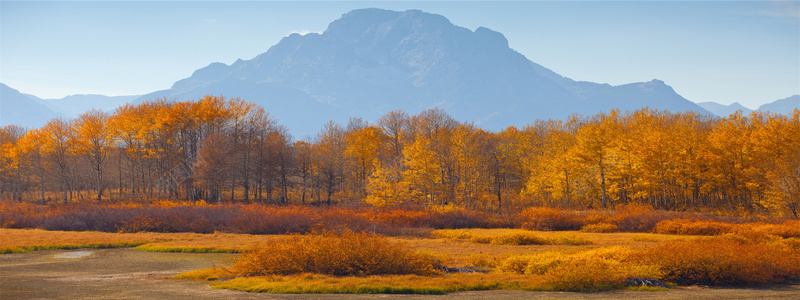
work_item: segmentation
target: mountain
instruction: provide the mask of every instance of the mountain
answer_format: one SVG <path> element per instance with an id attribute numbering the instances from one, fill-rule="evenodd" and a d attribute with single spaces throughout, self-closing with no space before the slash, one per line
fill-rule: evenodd
<path id="1" fill-rule="evenodd" d="M 792 114 L 794 109 L 800 109 L 800 95 L 794 95 L 784 99 L 777 100 L 773 102 L 762 105 L 757 109 L 760 111 L 769 112 L 783 114 Z"/>
<path id="2" fill-rule="evenodd" d="M 761 105 L 756 111 L 791 115 L 794 109 L 800 109 L 800 95 L 795 95 L 790 97 Z M 753 110 L 743 106 L 737 102 L 735 102 L 729 105 L 720 104 L 715 102 L 701 102 L 703 103 L 698 103 L 698 105 L 717 116 L 722 117 L 728 116 L 736 111 L 740 111 L 745 114 L 749 114 Z"/>
<path id="3" fill-rule="evenodd" d="M 479 26 L 475 31 L 453 25 L 446 17 L 415 10 L 401 12 L 376 9 L 362 9 L 349 12 L 330 24 L 323 33 L 291 34 L 265 52 L 249 60 L 238 60 L 232 64 L 214 63 L 196 71 L 188 78 L 176 82 L 171 88 L 142 96 L 135 103 L 160 98 L 183 100 L 197 99 L 206 94 L 238 97 L 261 105 L 283 124 L 300 136 L 315 134 L 330 119 L 344 124 L 351 115 L 372 121 L 391 110 L 401 109 L 413 114 L 431 107 L 443 108 L 456 119 L 470 121 L 485 129 L 500 130 L 512 125 L 523 126 L 538 119 L 563 118 L 573 113 L 588 115 L 612 109 L 633 110 L 645 107 L 674 111 L 696 111 L 706 114 L 710 113 L 679 95 L 670 87 L 660 80 L 616 86 L 571 80 L 533 62 L 509 47 L 506 38 L 500 33 Z"/>
<path id="4" fill-rule="evenodd" d="M 103 111 L 110 112 L 114 110 L 118 107 L 134 100 L 140 97 L 140 95 L 128 96 L 109 96 L 89 94 L 88 95 L 81 94 L 68 96 L 60 99 L 50 99 L 38 100 L 38 102 L 46 106 L 52 110 L 61 114 L 69 118 L 76 118 L 82 113 L 92 109 L 98 109 Z"/>
<path id="5" fill-rule="evenodd" d="M 23 127 L 34 128 L 40 127 L 53 118 L 62 116 L 41 103 L 37 102 L 37 98 L 23 94 L 16 90 L 4 84 L 0 83 L 0 126 L 15 125 Z"/>
<path id="6" fill-rule="evenodd" d="M 735 102 L 729 105 L 720 104 L 715 102 L 703 102 L 697 104 L 703 108 L 717 116 L 723 117 L 731 115 L 737 111 L 741 111 L 742 113 L 747 114 L 753 111 L 753 110 L 743 106 L 737 102 Z"/>

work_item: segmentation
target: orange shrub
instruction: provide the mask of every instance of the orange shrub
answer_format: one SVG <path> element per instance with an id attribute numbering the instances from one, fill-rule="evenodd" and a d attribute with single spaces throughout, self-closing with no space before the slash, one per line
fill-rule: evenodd
<path id="1" fill-rule="evenodd" d="M 388 225 L 392 227 L 418 227 L 422 224 L 424 220 L 430 219 L 431 211 L 404 209 L 376 209 L 365 213 L 370 220 Z"/>
<path id="2" fill-rule="evenodd" d="M 684 219 L 676 219 L 672 220 L 665 220 L 657 223 L 653 231 L 656 233 L 667 234 L 692 235 L 719 235 L 734 232 L 736 225 L 732 224 L 712 221 L 696 221 Z"/>
<path id="3" fill-rule="evenodd" d="M 613 259 L 609 259 L 596 256 L 582 257 L 568 261 L 549 270 L 543 275 L 543 284 L 546 289 L 565 291 L 574 291 L 593 292 L 607 290 L 620 289 L 626 286 L 626 279 L 631 278 L 651 278 L 656 279 L 662 276 L 660 271 L 655 267 L 648 265 L 639 265 Z"/>
<path id="4" fill-rule="evenodd" d="M 5 228 L 33 228 L 37 226 L 37 221 L 45 216 L 45 214 L 48 210 L 48 206 L 34 205 L 35 204 L 6 200 L 2 200 L 0 203 L 0 227 Z"/>
<path id="5" fill-rule="evenodd" d="M 746 228 L 744 230 L 750 229 L 756 232 L 760 232 L 766 234 L 777 236 L 784 238 L 800 238 L 800 220 L 790 220 L 779 224 L 766 224 L 762 223 L 748 224 L 749 225 L 744 224 L 740 225 Z"/>
<path id="6" fill-rule="evenodd" d="M 366 216 L 362 214 L 356 209 L 334 208 L 328 208 L 315 212 L 318 216 L 317 223 L 313 229 L 317 231 L 354 231 L 356 232 L 367 231 L 375 233 L 383 233 L 383 225 L 369 220 Z"/>
<path id="7" fill-rule="evenodd" d="M 686 285 L 696 284 L 715 285 L 735 285 L 791 282 L 800 279 L 800 253 L 771 245 L 743 242 L 743 240 L 725 236 L 712 238 L 687 240 L 671 242 L 642 250 L 638 257 L 639 261 L 644 264 L 657 265 L 664 273 L 664 279 Z"/>
<path id="8" fill-rule="evenodd" d="M 620 205 L 616 206 L 616 214 L 608 218 L 606 222 L 614 224 L 622 231 L 635 232 L 648 232 L 652 230 L 658 222 L 668 219 L 670 219 L 670 217 L 667 213 L 653 210 L 651 206 L 637 203 L 629 203 L 631 204 Z"/>
<path id="9" fill-rule="evenodd" d="M 567 230 L 579 230 L 583 225 L 583 223 L 574 212 L 560 210 L 552 208 L 539 207 L 525 209 L 516 216 L 522 221 L 521 227 L 524 229 L 533 230 L 550 230 L 554 231 Z"/>
<path id="10" fill-rule="evenodd" d="M 522 274 L 541 275 L 543 289 L 569 291 L 595 291 L 617 289 L 625 286 L 627 278 L 641 277 L 659 279 L 662 275 L 656 266 L 640 264 L 629 260 L 632 250 L 624 247 L 606 247 L 570 254 L 554 251 L 544 252 L 527 255 L 512 256 L 501 261 L 498 267 L 499 271 Z"/>
<path id="11" fill-rule="evenodd" d="M 247 205 L 239 208 L 240 214 L 229 219 L 225 225 L 225 231 L 237 233 L 258 234 L 271 234 L 304 233 L 310 231 L 317 222 L 309 208 L 297 207 L 283 207 L 279 208 L 260 205 Z"/>
<path id="12" fill-rule="evenodd" d="M 233 272 L 242 276 L 252 276 L 276 274 L 282 275 L 302 273 L 315 273 L 341 276 L 348 275 L 411 274 L 425 275 L 436 274 L 438 265 L 433 257 L 413 252 L 402 244 L 389 241 L 386 237 L 365 233 L 355 233 L 348 231 L 338 236 L 329 233 L 305 235 L 294 235 L 283 240 L 255 247 L 243 253 L 231 268 Z"/>

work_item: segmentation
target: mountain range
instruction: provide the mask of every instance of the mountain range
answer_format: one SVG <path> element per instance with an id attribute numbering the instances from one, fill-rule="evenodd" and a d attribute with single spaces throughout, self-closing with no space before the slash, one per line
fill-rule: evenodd
<path id="1" fill-rule="evenodd" d="M 263 53 L 249 60 L 238 60 L 230 65 L 217 62 L 195 71 L 190 77 L 175 82 L 170 89 L 158 91 L 137 97 L 108 97 L 96 95 L 85 95 L 57 100 L 43 100 L 9 91 L 3 86 L 1 124 L 25 124 L 16 119 L 6 119 L 8 115 L 27 115 L 27 111 L 42 111 L 41 116 L 46 117 L 53 113 L 71 117 L 89 106 L 107 110 L 125 102 L 139 103 L 160 98 L 183 100 L 197 99 L 207 94 L 237 97 L 261 105 L 298 137 L 316 134 L 329 119 L 344 124 L 351 117 L 359 117 L 371 122 L 389 111 L 401 109 L 412 114 L 431 107 L 443 108 L 457 120 L 474 122 L 479 127 L 494 131 L 533 123 L 537 119 L 564 118 L 574 113 L 589 115 L 612 109 L 635 110 L 644 107 L 675 112 L 694 111 L 704 114 L 722 113 L 736 107 L 716 107 L 711 104 L 698 105 L 682 97 L 663 81 L 657 80 L 615 86 L 574 80 L 560 75 L 532 61 L 509 47 L 508 42 L 502 34 L 483 27 L 473 31 L 453 24 L 443 16 L 412 10 L 401 12 L 377 9 L 362 9 L 349 12 L 330 24 L 323 33 L 291 34 Z M 778 112 L 797 104 L 798 95 L 766 108 Z M 23 101 L 17 94 L 29 99 L 30 108 L 17 108 Z M 10 109 L 24 113 L 6 113 Z"/>
<path id="2" fill-rule="evenodd" d="M 800 109 L 800 95 L 796 95 L 783 99 L 781 99 L 768 103 L 762 105 L 756 109 L 754 111 L 766 112 L 781 114 L 791 114 L 794 109 Z M 700 102 L 698 105 L 717 116 L 727 116 L 738 111 L 746 114 L 752 112 L 753 110 L 743 106 L 737 102 L 735 102 L 729 105 L 725 105 L 714 102 Z"/>

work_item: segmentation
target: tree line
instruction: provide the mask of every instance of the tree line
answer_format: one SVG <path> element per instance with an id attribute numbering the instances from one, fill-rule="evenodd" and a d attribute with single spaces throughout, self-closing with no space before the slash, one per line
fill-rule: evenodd
<path id="1" fill-rule="evenodd" d="M 573 116 L 565 120 L 538 120 L 523 128 L 509 127 L 497 133 L 485 131 L 468 122 L 458 122 L 441 109 L 429 109 L 412 116 L 402 111 L 389 112 L 373 123 L 353 118 L 346 124 L 328 123 L 315 137 L 297 140 L 261 107 L 239 99 L 207 96 L 197 101 L 174 102 L 163 99 L 120 107 L 112 113 L 91 110 L 72 120 L 54 119 L 42 127 L 28 130 L 14 126 L 0 127 L 0 198 L 45 202 L 148 198 L 204 200 L 210 202 L 240 201 L 291 204 L 369 204 L 379 206 L 408 205 L 453 205 L 467 208 L 497 210 L 534 206 L 585 208 L 641 203 L 668 210 L 766 211 L 793 214 L 796 218 L 800 204 L 800 110 L 786 116 L 756 112 L 746 115 L 738 113 L 720 119 L 692 112 L 676 113 L 646 109 L 624 113 L 612 111 L 588 117 Z"/>

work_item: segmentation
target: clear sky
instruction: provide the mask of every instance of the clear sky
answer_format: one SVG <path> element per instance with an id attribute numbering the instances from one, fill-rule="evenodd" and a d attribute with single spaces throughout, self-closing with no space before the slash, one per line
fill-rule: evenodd
<path id="1" fill-rule="evenodd" d="M 131 95 L 147 93 L 168 88 L 176 81 L 191 75 L 193 71 L 214 62 L 232 63 L 237 59 L 251 59 L 293 32 L 323 32 L 328 24 L 352 9 L 374 7 L 396 10 L 417 9 L 446 16 L 453 24 L 473 30 L 481 26 L 503 33 L 513 48 L 531 60 L 572 79 L 617 85 L 660 78 L 688 99 L 696 102 L 713 101 L 728 104 L 737 101 L 749 108 L 800 93 L 800 1 L 671 1 L 667 2 L 649 1 L 518 1 L 512 2 L 490 1 L 343 2 L 335 1 L 309 2 L 208 2 L 204 1 L 150 2 L 38 2 L 1 0 L 0 5 L 0 81 L 22 92 L 45 98 L 59 98 L 73 94 Z"/>

